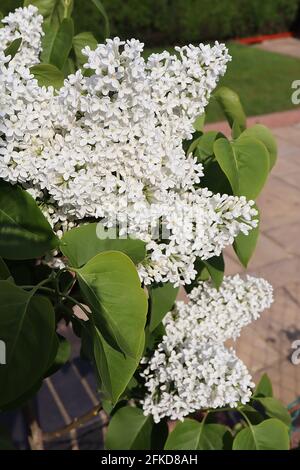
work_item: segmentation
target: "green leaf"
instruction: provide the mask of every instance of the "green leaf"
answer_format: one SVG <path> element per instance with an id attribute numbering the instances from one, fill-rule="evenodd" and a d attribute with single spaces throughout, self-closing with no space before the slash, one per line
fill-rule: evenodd
<path id="1" fill-rule="evenodd" d="M 250 404 L 244 404 L 240 409 L 247 417 L 249 419 L 250 423 L 256 425 L 260 423 L 265 420 L 265 418 L 262 413 L 260 413 L 257 409 L 252 406 L 248 405 Z"/>
<path id="2" fill-rule="evenodd" d="M 222 253 L 219 257 L 215 256 L 207 260 L 204 260 L 203 262 L 207 269 L 214 285 L 218 290 L 222 283 L 223 282 L 225 265 L 223 256 Z"/>
<path id="3" fill-rule="evenodd" d="M 22 395 L 15 400 L 1 407 L 1 412 L 10 411 L 14 411 L 19 409 L 23 407 L 30 400 L 34 397 L 35 397 L 38 392 L 42 386 L 43 382 L 43 378 L 40 378 L 37 383 Z"/>
<path id="4" fill-rule="evenodd" d="M 196 151 L 195 155 L 197 156 L 199 162 L 205 163 L 205 162 L 209 156 L 210 157 L 214 155 L 214 142 L 219 139 L 221 138 L 225 138 L 225 137 L 222 133 L 215 131 L 208 131 L 198 138 L 196 142 L 197 143 L 196 147 L 195 145 Z"/>
<path id="5" fill-rule="evenodd" d="M 36 384 L 46 371 L 55 349 L 55 314 L 51 304 L 46 297 L 34 296 L 32 292 L 26 292 L 12 283 L 5 281 L 0 281 L 0 301 L 1 309 L 0 322 L 1 340 L 6 344 L 6 364 L 0 366 L 0 383 L 5 385 L 0 388 L 0 408 L 15 400 L 27 392 Z"/>
<path id="6" fill-rule="evenodd" d="M 199 132 L 203 132 L 205 121 L 205 119 L 206 117 L 204 112 L 203 114 L 197 117 L 193 125 L 194 129 Z"/>
<path id="7" fill-rule="evenodd" d="M 197 275 L 194 281 L 190 284 L 185 286 L 185 289 L 189 289 L 188 292 L 190 292 L 195 285 L 202 281 L 209 281 L 210 277 L 210 275 L 206 266 L 203 261 L 199 258 L 197 258 L 195 262 L 194 267 L 197 273 Z M 193 286 L 190 290 L 190 288 L 193 284 Z"/>
<path id="8" fill-rule="evenodd" d="M 223 281 L 225 265 L 222 253 L 219 257 L 213 257 L 209 259 L 204 261 L 199 258 L 197 258 L 194 264 L 194 267 L 197 272 L 197 275 L 194 281 L 190 284 L 185 285 L 185 289 L 189 294 L 193 288 L 198 285 L 199 282 L 203 281 L 207 281 L 211 279 L 214 285 L 218 290 L 221 285 Z"/>
<path id="9" fill-rule="evenodd" d="M 70 18 L 72 13 L 73 7 L 73 0 L 24 0 L 24 6 L 27 6 L 31 4 L 36 6 L 39 10 L 39 12 L 43 15 L 44 19 L 44 24 L 51 26 L 51 28 L 57 31 L 60 25 L 64 18 Z"/>
<path id="10" fill-rule="evenodd" d="M 272 384 L 267 374 L 265 373 L 264 373 L 255 389 L 254 396 L 257 397 L 272 397 L 273 395 L 273 391 Z"/>
<path id="11" fill-rule="evenodd" d="M 227 178 L 221 168 L 219 164 L 215 159 L 210 159 L 204 166 L 204 175 L 205 176 L 201 177 L 200 184 L 201 187 L 207 188 L 215 194 L 225 194 L 229 195 L 233 194 L 231 186 Z"/>
<path id="12" fill-rule="evenodd" d="M 121 251 L 131 258 L 134 263 L 137 264 L 144 260 L 146 253 L 146 244 L 142 241 L 131 238 L 109 238 L 115 236 L 115 233 L 113 229 L 106 231 L 102 225 L 98 223 L 91 223 L 71 230 L 65 233 L 61 240 L 61 244 L 60 247 L 62 252 L 69 260 L 72 267 L 81 267 L 97 254 L 107 251 Z"/>
<path id="13" fill-rule="evenodd" d="M 214 150 L 217 161 L 230 182 L 234 194 L 238 196 L 244 196 L 249 199 L 254 199 L 258 196 L 264 185 L 268 176 L 269 170 L 269 156 L 265 146 L 261 142 L 254 138 L 241 135 L 238 139 L 231 143 L 225 139 L 218 139 L 214 145 Z"/>
<path id="14" fill-rule="evenodd" d="M 22 38 L 20 37 L 10 43 L 8 47 L 6 48 L 4 52 L 5 56 L 11 56 L 11 59 L 13 59 L 20 48 L 20 47 L 22 43 Z"/>
<path id="15" fill-rule="evenodd" d="M 75 64 L 73 59 L 69 57 L 65 63 L 63 68 L 62 71 L 64 76 L 67 77 L 72 74 L 75 74 L 76 72 Z"/>
<path id="16" fill-rule="evenodd" d="M 188 152 L 192 151 L 197 158 L 204 166 L 204 175 L 201 179 L 200 184 L 201 187 L 206 187 L 214 193 L 228 194 L 232 194 L 232 190 L 229 182 L 222 170 L 214 155 L 214 145 L 215 141 L 225 137 L 222 133 L 215 131 L 208 131 L 202 135 L 191 144 Z"/>
<path id="17" fill-rule="evenodd" d="M 229 431 L 227 427 L 219 424 L 207 424 L 191 419 L 185 419 L 182 423 L 178 423 L 174 429 L 170 434 L 165 445 L 165 450 L 222 450 L 224 447 L 224 441 Z"/>
<path id="18" fill-rule="evenodd" d="M 237 139 L 241 134 L 242 132 L 240 125 L 238 124 L 236 120 L 234 120 L 232 126 L 232 133 L 231 131 L 232 137 L 233 139 Z"/>
<path id="19" fill-rule="evenodd" d="M 57 239 L 48 222 L 29 193 L 16 186 L 0 181 L 0 256 L 6 259 L 18 259 L 22 260 L 40 257 L 57 246 Z"/>
<path id="20" fill-rule="evenodd" d="M 252 425 L 240 431 L 236 436 L 233 442 L 233 450 L 289 450 L 290 446 L 289 434 L 287 426 L 277 419 L 270 418 L 257 425 Z"/>
<path id="21" fill-rule="evenodd" d="M 273 135 L 270 130 L 266 127 L 260 124 L 257 124 L 252 127 L 245 130 L 242 135 L 244 136 L 253 137 L 263 143 L 267 149 L 269 154 L 269 159 L 270 171 L 274 166 L 277 159 L 277 144 L 275 139 Z"/>
<path id="22" fill-rule="evenodd" d="M 30 68 L 30 71 L 34 76 L 38 82 L 39 86 L 43 86 L 47 87 L 52 86 L 57 90 L 58 90 L 63 86 L 64 82 L 64 76 L 62 72 L 58 68 L 51 64 L 46 64 L 42 63 L 44 64 L 39 64 L 34 66 Z"/>
<path id="23" fill-rule="evenodd" d="M 89 46 L 91 50 L 92 50 L 96 49 L 97 45 L 97 41 L 93 34 L 90 32 L 84 32 L 77 34 L 73 39 L 73 46 L 76 57 L 79 64 L 79 65 L 83 65 L 87 61 L 87 57 L 82 54 L 82 49 L 86 47 L 87 46 Z"/>
<path id="24" fill-rule="evenodd" d="M 242 131 L 246 129 L 246 117 L 238 95 L 232 90 L 224 86 L 217 89 L 213 96 L 217 101 L 224 113 L 231 127 L 239 128 Z"/>
<path id="25" fill-rule="evenodd" d="M 134 407 L 127 406 L 119 409 L 112 418 L 107 431 L 105 442 L 106 449 L 113 450 L 151 450 L 151 437 L 153 426 L 153 420 L 151 416 L 145 416 L 142 410 Z"/>
<path id="26" fill-rule="evenodd" d="M 42 49 L 40 55 L 40 62 L 45 64 L 49 64 L 50 62 L 50 58 L 53 47 L 54 42 L 56 37 L 57 31 L 48 24 L 49 25 L 45 24 L 43 28 L 44 32 L 44 35 L 42 39 Z"/>
<path id="27" fill-rule="evenodd" d="M 145 330 L 145 345 L 144 354 L 145 356 L 148 352 L 152 353 L 154 349 L 156 349 L 157 345 L 161 342 L 162 338 L 165 334 L 165 329 L 163 323 L 161 322 L 151 333 L 148 325 Z"/>
<path id="28" fill-rule="evenodd" d="M 289 413 L 282 403 L 278 400 L 272 397 L 254 397 L 254 400 L 262 405 L 267 416 L 269 416 L 272 418 L 276 418 L 278 419 L 288 426 L 292 425 L 291 424 L 291 417 Z"/>
<path id="29" fill-rule="evenodd" d="M 175 302 L 179 289 L 180 288 L 174 288 L 173 284 L 169 283 L 162 283 L 164 284 L 153 285 L 149 288 L 150 306 L 150 323 L 149 328 L 150 332 L 153 332 L 163 319 L 166 314 L 171 310 Z"/>
<path id="30" fill-rule="evenodd" d="M 93 319 L 107 342 L 114 348 L 134 358 L 139 354 L 141 341 L 144 335 L 144 330 L 148 306 L 147 298 L 145 293 L 141 286 L 139 276 L 133 263 L 128 256 L 120 252 L 108 251 L 99 254 L 92 258 L 84 267 L 75 270 L 78 278 L 81 289 L 85 297 L 91 306 Z"/>
<path id="31" fill-rule="evenodd" d="M 58 338 L 58 346 L 56 355 L 50 367 L 46 373 L 47 377 L 54 374 L 56 372 L 70 359 L 71 351 L 71 344 L 62 336 L 57 334 Z"/>
<path id="32" fill-rule="evenodd" d="M 61 24 L 55 36 L 50 53 L 50 63 L 57 67 L 60 71 L 63 69 L 72 48 L 74 32 L 74 25 L 72 19 L 64 19 Z"/>
<path id="33" fill-rule="evenodd" d="M 233 247 L 235 252 L 243 266 L 246 268 L 256 248 L 258 240 L 259 234 L 260 216 L 258 207 L 255 204 L 255 208 L 258 212 L 257 218 L 259 222 L 256 228 L 254 228 L 250 231 L 248 235 L 246 235 L 241 232 L 237 236 L 234 241 Z"/>
<path id="34" fill-rule="evenodd" d="M 110 35 L 110 26 L 108 17 L 105 9 L 101 1 L 99 0 L 91 0 L 92 2 L 101 14 L 104 20 L 104 34 L 105 38 L 108 38 Z"/>
<path id="35" fill-rule="evenodd" d="M 65 71 L 71 49 L 72 49 L 74 33 L 74 25 L 72 19 L 64 19 L 57 30 L 50 25 L 49 24 L 44 26 L 44 32 L 45 34 L 42 40 L 41 62 L 45 64 L 52 64 L 62 71 Z M 64 75 L 65 76 L 69 75 L 66 72 Z"/>
<path id="36" fill-rule="evenodd" d="M 201 136 L 203 135 L 203 132 L 199 131 L 195 131 L 191 139 L 183 141 L 183 148 L 187 155 L 190 153 L 193 153 Z"/>
<path id="37" fill-rule="evenodd" d="M 0 280 L 7 280 L 11 275 L 9 270 L 6 264 L 0 256 Z"/>
<path id="38" fill-rule="evenodd" d="M 105 397 L 109 398 L 115 405 L 125 390 L 138 366 L 144 347 L 144 331 L 140 341 L 138 353 L 135 358 L 127 356 L 113 348 L 106 342 L 97 327 L 92 326 L 92 332 L 93 352 L 96 369 L 101 383 L 101 389 Z"/>

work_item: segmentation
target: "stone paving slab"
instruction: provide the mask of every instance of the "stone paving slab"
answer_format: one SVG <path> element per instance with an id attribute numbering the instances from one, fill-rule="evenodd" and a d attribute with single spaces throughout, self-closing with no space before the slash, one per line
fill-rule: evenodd
<path id="1" fill-rule="evenodd" d="M 262 231 L 255 255 L 249 265 L 248 272 L 254 275 L 263 277 L 273 284 L 275 301 L 270 310 L 265 312 L 259 320 L 244 329 L 235 346 L 238 354 L 246 363 L 256 381 L 263 372 L 267 372 L 274 384 L 274 394 L 287 405 L 300 396 L 300 365 L 294 365 L 291 360 L 293 351 L 292 344 L 294 340 L 300 339 L 300 120 L 287 128 L 282 124 L 277 128 L 272 129 L 277 139 L 279 151 L 278 162 L 258 202 L 261 212 L 262 221 L 261 226 Z M 232 249 L 226 251 L 226 273 L 231 274 L 246 272 L 239 264 Z"/>
<path id="2" fill-rule="evenodd" d="M 257 48 L 269 51 L 291 56 L 293 57 L 300 58 L 300 40 L 296 38 L 290 37 L 292 38 L 286 38 L 270 40 L 265 41 L 260 44 L 256 45 Z"/>

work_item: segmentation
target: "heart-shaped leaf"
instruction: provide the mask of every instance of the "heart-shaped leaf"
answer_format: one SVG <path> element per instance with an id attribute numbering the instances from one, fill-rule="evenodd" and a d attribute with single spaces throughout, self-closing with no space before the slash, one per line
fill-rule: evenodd
<path id="1" fill-rule="evenodd" d="M 31 389 L 39 380 L 47 370 L 50 361 L 56 353 L 57 345 L 55 331 L 55 315 L 51 304 L 47 298 L 39 296 L 34 296 L 31 292 L 27 292 L 8 281 L 0 281 L 0 325 L 1 339 L 6 346 L 6 364 L 0 366 L 0 408 L 15 400 Z"/>
<path id="2" fill-rule="evenodd" d="M 244 196 L 250 199 L 256 199 L 263 187 L 269 174 L 269 157 L 268 152 L 264 144 L 252 137 L 245 136 L 241 135 L 238 139 L 231 143 L 226 139 L 218 139 L 214 144 L 214 150 L 217 161 L 230 182 L 234 194 L 238 196 Z"/>
<path id="3" fill-rule="evenodd" d="M 253 137 L 260 141 L 264 144 L 268 151 L 269 155 L 270 171 L 274 166 L 277 159 L 277 146 L 276 141 L 273 135 L 270 130 L 266 127 L 260 124 L 257 124 L 247 129 L 241 135 Z"/>
<path id="4" fill-rule="evenodd" d="M 179 288 L 174 288 L 173 284 L 169 283 L 162 283 L 164 284 L 154 285 L 149 288 L 150 304 L 150 322 L 149 329 L 152 333 L 155 329 L 163 319 L 166 314 L 171 310 L 173 306 L 177 296 Z"/>
<path id="5" fill-rule="evenodd" d="M 32 73 L 38 82 L 39 86 L 43 86 L 47 87 L 52 86 L 58 90 L 63 86 L 64 82 L 64 76 L 62 72 L 58 68 L 51 64 L 46 64 L 41 64 L 35 65 L 30 68 L 30 72 Z"/>
<path id="6" fill-rule="evenodd" d="M 105 442 L 106 449 L 113 450 L 147 450 L 151 449 L 151 440 L 154 423 L 152 417 L 144 415 L 142 410 L 135 407 L 126 406 L 119 409 L 113 416 L 108 427 Z"/>
<path id="7" fill-rule="evenodd" d="M 227 87 L 223 86 L 217 89 L 213 96 L 217 101 L 221 107 L 229 123 L 230 127 L 243 131 L 246 127 L 246 116 L 243 109 L 241 102 L 237 93 Z"/>
<path id="8" fill-rule="evenodd" d="M 63 70 L 65 64 L 68 58 L 70 52 L 72 48 L 74 32 L 74 27 L 73 20 L 66 18 L 62 22 L 53 40 L 52 47 L 49 55 L 50 59 L 49 62 L 55 66 L 60 70 Z"/>
<path id="9" fill-rule="evenodd" d="M 146 245 L 143 241 L 131 238 L 122 239 L 116 237 L 115 231 L 111 229 L 107 231 L 100 223 L 90 223 L 77 228 L 72 229 L 64 234 L 61 240 L 60 247 L 62 252 L 68 259 L 71 266 L 76 267 L 81 267 L 97 254 L 107 251 L 121 251 L 131 258 L 134 263 L 137 264 L 141 262 L 146 256 Z"/>
<path id="10" fill-rule="evenodd" d="M 289 434 L 287 426 L 277 419 L 271 418 L 273 419 L 268 419 L 257 425 L 252 425 L 240 431 L 236 436 L 233 442 L 233 450 L 289 450 L 290 446 Z"/>
<path id="11" fill-rule="evenodd" d="M 73 39 L 73 46 L 77 61 L 79 65 L 83 65 L 86 62 L 87 58 L 86 56 L 82 54 L 82 49 L 86 47 L 87 46 L 89 46 L 91 50 L 92 50 L 96 49 L 97 45 L 97 41 L 93 34 L 90 32 L 84 32 L 77 34 Z"/>
<path id="12" fill-rule="evenodd" d="M 230 434 L 228 428 L 219 424 L 207 424 L 203 422 L 199 423 L 198 421 L 190 419 L 185 419 L 182 423 L 178 423 L 174 429 L 170 434 L 165 445 L 165 450 L 220 450 L 224 448 L 224 442 L 227 434 Z"/>
<path id="13" fill-rule="evenodd" d="M 91 307 L 93 319 L 106 341 L 114 348 L 134 358 L 138 356 L 140 350 L 140 346 L 144 333 L 148 304 L 146 295 L 144 291 L 141 287 L 140 279 L 133 263 L 128 256 L 120 252 L 109 251 L 98 254 L 94 257 L 83 267 L 75 270 L 82 291 L 84 295 Z"/>
<path id="14" fill-rule="evenodd" d="M 220 256 L 216 256 L 203 261 L 203 262 L 207 269 L 209 273 L 213 283 L 216 288 L 219 289 L 223 281 L 225 265 L 223 256 L 222 253 Z"/>
<path id="15" fill-rule="evenodd" d="M 265 373 L 264 373 L 261 378 L 255 389 L 254 394 L 255 397 L 272 397 L 273 395 L 273 391 L 272 384 L 267 374 Z"/>
<path id="16" fill-rule="evenodd" d="M 288 411 L 284 405 L 278 400 L 273 397 L 255 397 L 254 400 L 262 405 L 267 416 L 269 416 L 272 418 L 276 418 L 278 419 L 288 426 L 292 425 L 291 424 L 291 417 Z"/>
<path id="17" fill-rule="evenodd" d="M 40 14 L 44 16 L 44 24 L 51 27 L 56 32 L 64 18 L 70 18 L 72 13 L 73 7 L 73 0 L 24 0 L 24 6 L 27 6 L 31 4 L 36 6 L 39 10 Z"/>
<path id="18" fill-rule="evenodd" d="M 241 232 L 238 234 L 234 241 L 233 247 L 236 254 L 243 266 L 247 267 L 250 260 L 256 248 L 259 236 L 259 222 L 257 226 L 251 230 L 247 236 Z M 254 217 L 260 222 L 260 216 L 259 211 L 257 206 L 254 207 L 258 211 L 258 215 Z"/>
<path id="19" fill-rule="evenodd" d="M 57 247 L 58 241 L 48 222 L 29 193 L 16 186 L 0 181 L 0 255 L 5 259 L 17 259 L 21 260 L 39 257 Z"/>
<path id="20" fill-rule="evenodd" d="M 101 384 L 101 389 L 105 397 L 111 400 L 113 404 L 117 403 L 120 397 L 125 390 L 133 375 L 138 366 L 144 347 L 144 333 L 143 333 L 136 358 L 134 358 L 127 356 L 113 348 L 107 343 L 96 326 L 92 325 L 91 328 L 91 334 L 93 346 L 93 354 L 96 368 Z"/>

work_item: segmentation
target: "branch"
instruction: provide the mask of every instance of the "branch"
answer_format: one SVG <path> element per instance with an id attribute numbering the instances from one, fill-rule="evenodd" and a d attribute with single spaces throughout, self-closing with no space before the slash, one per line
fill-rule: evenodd
<path id="1" fill-rule="evenodd" d="M 50 441 L 61 437 L 68 434 L 72 431 L 81 427 L 88 422 L 93 418 L 99 415 L 102 410 L 100 403 L 94 407 L 88 412 L 80 417 L 74 419 L 71 423 L 60 429 L 56 431 L 52 432 L 44 433 L 43 436 L 45 442 Z M 102 424 L 102 428 L 108 424 L 108 420 Z"/>
<path id="2" fill-rule="evenodd" d="M 43 439 L 43 433 L 41 429 L 37 420 L 33 404 L 30 402 L 23 407 L 23 412 L 29 431 L 28 440 L 31 450 L 44 450 Z"/>

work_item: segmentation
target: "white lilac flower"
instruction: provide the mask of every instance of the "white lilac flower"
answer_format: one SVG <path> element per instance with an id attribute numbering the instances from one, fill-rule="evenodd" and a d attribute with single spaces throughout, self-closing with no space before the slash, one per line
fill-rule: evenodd
<path id="1" fill-rule="evenodd" d="M 85 219 L 103 220 L 106 226 L 119 225 L 121 234 L 125 231 L 130 235 L 138 237 L 147 243 L 147 259 L 138 269 L 144 284 L 170 281 L 177 285 L 191 282 L 196 276 L 194 265 L 196 257 L 207 259 L 220 253 L 240 232 L 247 233 L 257 224 L 253 202 L 239 197 L 214 195 L 206 189 L 195 189 L 203 174 L 202 164 L 183 150 L 183 141 L 192 137 L 195 118 L 202 113 L 220 76 L 224 74 L 230 57 L 225 46 L 217 43 L 213 46 L 193 45 L 177 48 L 178 56 L 167 53 L 153 54 L 146 60 L 142 56 L 143 44 L 134 39 L 124 42 L 118 38 L 110 39 L 92 51 L 87 47 L 83 51 L 87 58 L 88 77 L 79 71 L 67 78 L 58 93 L 52 88 L 40 87 L 29 71 L 29 66 L 37 62 L 42 35 L 41 18 L 34 6 L 18 10 L 3 20 L 5 25 L 0 31 L 4 46 L 20 34 L 23 39 L 22 48 L 9 63 L 0 48 L 0 178 L 13 184 L 19 183 L 35 197 L 58 234 L 71 227 L 83 223 Z M 169 234 L 167 238 L 155 238 L 149 229 L 159 221 Z"/>
<path id="2" fill-rule="evenodd" d="M 174 347 L 180 336 L 184 339 L 185 332 L 190 329 L 193 331 L 193 336 L 201 341 L 204 339 L 210 339 L 216 342 L 223 342 L 231 338 L 235 340 L 240 334 L 241 329 L 246 326 L 259 317 L 261 312 L 270 307 L 273 300 L 273 290 L 271 285 L 263 279 L 248 276 L 244 279 L 237 275 L 231 277 L 227 276 L 218 290 L 209 282 L 201 282 L 192 290 L 188 296 L 188 304 L 181 301 L 177 301 L 172 312 L 168 313 L 164 320 L 167 335 L 171 344 L 174 339 Z"/>
<path id="3" fill-rule="evenodd" d="M 227 406 L 234 407 L 240 402 L 245 403 L 251 398 L 251 390 L 254 385 L 246 366 L 237 358 L 234 350 L 225 347 L 224 342 L 230 338 L 236 339 L 242 328 L 259 317 L 260 313 L 271 305 L 273 300 L 272 287 L 264 280 L 248 276 L 244 281 L 237 275 L 233 277 L 226 277 L 220 289 L 215 289 L 210 282 L 202 282 L 190 292 L 188 303 L 177 302 L 173 311 L 168 313 L 164 319 L 165 335 L 152 356 L 143 358 L 141 363 L 145 368 L 141 374 L 145 380 L 146 394 L 142 404 L 145 415 L 151 414 L 157 423 L 164 417 L 172 419 L 182 419 L 189 414 L 201 409 Z"/>
<path id="4" fill-rule="evenodd" d="M 9 13 L 2 21 L 4 26 L 0 29 L 0 52 L 5 50 L 13 40 L 20 38 L 23 40 L 17 55 L 12 60 L 15 67 L 20 66 L 22 67 L 31 66 L 39 62 L 39 55 L 41 51 L 41 39 L 44 34 L 42 28 L 43 19 L 42 15 L 38 14 L 38 9 L 32 5 L 27 6 L 29 7 L 18 8 L 13 12 Z"/>

